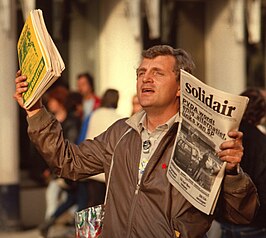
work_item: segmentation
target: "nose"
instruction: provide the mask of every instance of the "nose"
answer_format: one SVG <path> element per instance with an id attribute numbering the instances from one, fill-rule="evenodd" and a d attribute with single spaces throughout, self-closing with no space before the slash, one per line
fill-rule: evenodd
<path id="1" fill-rule="evenodd" d="M 153 77 L 151 76 L 153 76 L 152 72 L 148 72 L 148 70 L 143 77 L 142 81 L 144 82 L 142 83 L 153 82 Z"/>

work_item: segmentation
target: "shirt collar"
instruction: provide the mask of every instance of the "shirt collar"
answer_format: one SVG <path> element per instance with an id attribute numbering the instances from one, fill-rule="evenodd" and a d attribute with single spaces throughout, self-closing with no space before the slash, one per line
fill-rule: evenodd
<path id="1" fill-rule="evenodd" d="M 130 117 L 126 122 L 126 123 L 134 129 L 140 134 L 143 129 L 145 128 L 145 124 L 144 122 L 146 118 L 146 112 L 143 110 L 141 110 Z M 165 123 L 161 125 L 160 125 L 156 128 L 160 128 L 169 130 L 174 123 L 180 121 L 180 114 L 179 112 L 177 113 Z"/>

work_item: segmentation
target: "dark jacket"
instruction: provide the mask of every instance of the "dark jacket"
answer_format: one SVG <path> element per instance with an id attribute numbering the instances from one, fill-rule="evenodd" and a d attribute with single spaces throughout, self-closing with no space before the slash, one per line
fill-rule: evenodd
<path id="1" fill-rule="evenodd" d="M 58 175 L 72 179 L 84 179 L 96 174 L 103 172 L 108 176 L 111 160 L 114 155 L 114 163 L 106 207 L 103 234 L 103 238 L 147 238 L 158 237 L 163 238 L 176 237 L 175 230 L 179 231 L 182 238 L 202 238 L 210 226 L 213 218 L 201 212 L 192 206 L 169 182 L 166 175 L 166 170 L 164 165 L 169 163 L 177 130 L 176 122 L 162 140 L 148 163 L 142 178 L 140 186 L 137 186 L 138 176 L 138 167 L 141 151 L 141 138 L 138 132 L 133 129 L 123 137 L 123 134 L 130 128 L 125 119 L 120 120 L 115 123 L 105 132 L 92 140 L 87 140 L 78 146 L 65 141 L 62 136 L 60 124 L 50 115 L 43 108 L 40 112 L 28 119 L 29 125 L 28 131 L 31 139 L 39 149 L 50 166 L 54 168 Z M 252 218 L 258 204 L 256 189 L 248 176 L 242 173 L 235 176 L 225 176 L 223 187 L 223 192 L 220 197 L 223 202 L 223 216 L 233 222 L 240 223 L 248 223 Z"/>
<path id="2" fill-rule="evenodd" d="M 260 207 L 256 216 L 254 220 L 251 225 L 258 227 L 262 227 L 266 228 L 266 168 L 266 135 L 261 132 L 257 127 L 247 122 L 242 121 L 240 126 L 240 130 L 244 133 L 243 139 L 244 153 L 243 158 L 241 162 L 241 166 L 246 173 L 248 173 L 256 186 L 258 191 L 260 203 Z"/>

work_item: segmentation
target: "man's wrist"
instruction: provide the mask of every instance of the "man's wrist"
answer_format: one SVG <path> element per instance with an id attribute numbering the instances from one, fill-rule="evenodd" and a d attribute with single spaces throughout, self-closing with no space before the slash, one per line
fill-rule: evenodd
<path id="1" fill-rule="evenodd" d="M 30 111 L 28 109 L 27 112 L 28 117 L 31 117 L 38 113 L 41 109 L 43 107 L 33 110 Z"/>
<path id="2" fill-rule="evenodd" d="M 43 107 L 42 101 L 41 100 L 39 101 L 34 105 L 30 108 L 26 110 L 28 116 L 30 117 L 38 113 Z"/>
<path id="3" fill-rule="evenodd" d="M 230 170 L 226 170 L 226 175 L 238 175 L 240 172 L 240 166 L 238 163 L 234 168 Z"/>

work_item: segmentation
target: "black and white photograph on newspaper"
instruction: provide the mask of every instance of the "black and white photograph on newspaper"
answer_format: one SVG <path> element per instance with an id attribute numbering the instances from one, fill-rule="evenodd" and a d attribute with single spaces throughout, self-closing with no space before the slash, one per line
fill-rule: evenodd
<path id="1" fill-rule="evenodd" d="M 180 96 L 180 121 L 174 147 L 168 168 L 167 175 L 169 181 L 190 203 L 203 212 L 207 214 L 213 214 L 219 194 L 226 164 L 221 161 L 217 155 L 221 143 L 229 139 L 227 133 L 231 130 L 237 130 L 242 117 L 248 102 L 248 98 L 241 96 L 232 94 L 216 89 L 205 84 L 192 75 L 181 69 L 180 78 L 181 93 Z"/>
<path id="2" fill-rule="evenodd" d="M 184 120 L 181 125 L 181 129 L 177 138 L 174 155 L 173 159 L 180 169 L 181 169 L 193 180 L 199 185 L 203 188 L 210 192 L 215 179 L 223 164 L 221 160 L 216 156 L 214 143 L 206 137 L 200 131 L 193 127 L 192 127 Z"/>

